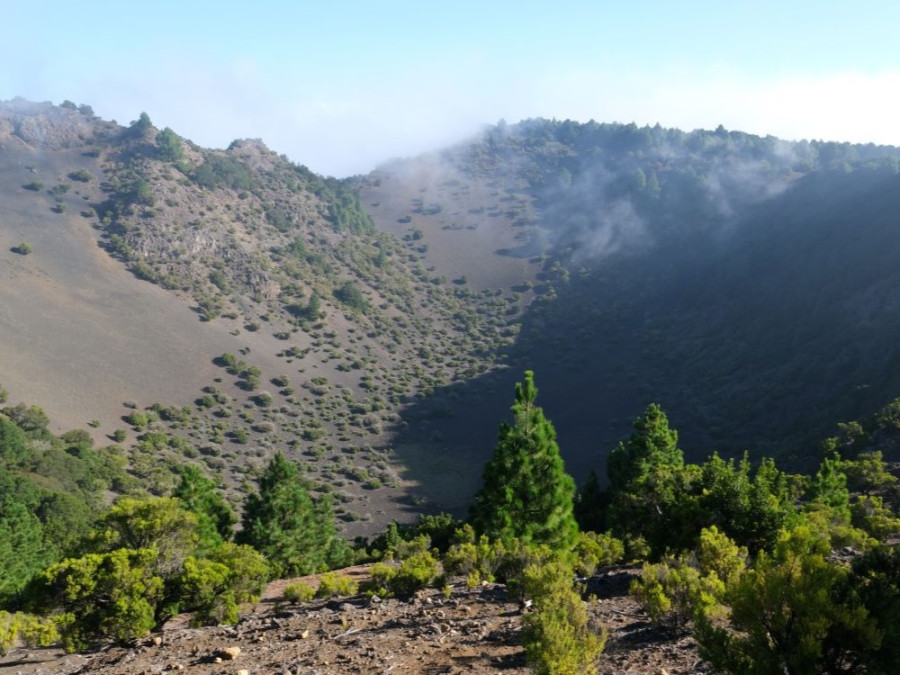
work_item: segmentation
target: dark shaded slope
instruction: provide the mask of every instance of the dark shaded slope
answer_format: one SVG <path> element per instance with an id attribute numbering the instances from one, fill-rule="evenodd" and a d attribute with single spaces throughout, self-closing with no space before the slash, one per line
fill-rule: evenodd
<path id="1" fill-rule="evenodd" d="M 400 447 L 431 443 L 442 458 L 443 467 L 413 466 L 413 474 L 428 486 L 460 480 L 449 505 L 465 506 L 496 439 L 497 424 L 507 414 L 513 383 L 525 368 L 535 369 L 541 404 L 555 425 L 568 469 L 581 481 L 592 467 L 604 471 L 606 454 L 630 432 L 630 421 L 655 400 L 667 411 L 689 459 L 696 460 L 712 452 L 786 455 L 800 464 L 816 462 L 820 441 L 832 432 L 836 421 L 866 416 L 900 392 L 900 365 L 896 344 L 900 321 L 900 183 L 893 160 L 847 167 L 822 152 L 820 169 L 781 184 L 764 198 L 730 202 L 729 210 L 711 211 L 710 175 L 698 175 L 693 185 L 704 188 L 693 196 L 682 191 L 677 224 L 662 203 L 637 206 L 647 237 L 637 246 L 624 246 L 600 256 L 586 257 L 564 222 L 558 225 L 569 257 L 549 257 L 536 289 L 539 294 L 523 317 L 517 343 L 506 353 L 507 371 L 455 386 L 408 410 Z M 586 192 L 574 206 L 576 217 L 609 204 L 602 194 L 592 204 Z M 680 197 L 670 181 L 662 196 L 670 206 Z M 691 172 L 672 166 L 670 180 L 687 181 Z M 564 205 L 544 203 L 542 209 L 565 213 Z M 853 156 L 853 148 L 841 148 L 842 157 Z"/>

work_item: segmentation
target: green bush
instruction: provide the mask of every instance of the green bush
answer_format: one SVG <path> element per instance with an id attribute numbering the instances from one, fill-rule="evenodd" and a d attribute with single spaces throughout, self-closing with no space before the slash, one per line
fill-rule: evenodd
<path id="1" fill-rule="evenodd" d="M 79 169 L 79 170 L 69 173 L 68 177 L 72 180 L 84 183 L 90 182 L 93 178 L 90 172 L 84 169 Z"/>
<path id="2" fill-rule="evenodd" d="M 719 599 L 724 595 L 725 587 L 716 575 L 704 576 L 694 567 L 682 561 L 671 561 L 667 563 L 653 564 L 645 563 L 640 577 L 633 580 L 629 589 L 654 624 L 678 634 L 699 616 L 713 615 L 720 608 Z"/>
<path id="3" fill-rule="evenodd" d="M 80 558 L 67 559 L 45 570 L 31 586 L 29 595 L 34 609 L 43 614 L 54 613 L 63 644 L 68 651 L 84 650 L 100 639 L 111 639 L 117 641 L 133 640 L 147 635 L 155 625 L 155 608 L 163 593 L 163 579 L 154 573 L 157 561 L 157 551 L 149 549 L 119 549 L 108 553 L 87 555 Z"/>
<path id="4" fill-rule="evenodd" d="M 295 583 L 285 587 L 283 591 L 283 598 L 290 602 L 301 603 L 308 602 L 314 598 L 316 594 L 316 590 L 304 583 Z"/>
<path id="5" fill-rule="evenodd" d="M 315 594 L 316 598 L 329 598 L 339 596 L 351 596 L 357 594 L 359 589 L 358 584 L 354 579 L 346 575 L 333 572 L 325 573 L 321 578 L 320 582 Z"/>
<path id="6" fill-rule="evenodd" d="M 533 600 L 535 611 L 524 615 L 522 634 L 527 659 L 538 675 L 576 675 L 597 673 L 597 660 L 605 645 L 607 635 L 604 628 L 596 629 L 590 625 L 586 604 L 573 587 L 573 569 L 565 563 L 555 560 L 528 566 L 524 573 L 523 583 L 525 594 Z"/>
<path id="7" fill-rule="evenodd" d="M 625 549 L 622 541 L 614 537 L 610 533 L 600 534 L 593 532 L 580 532 L 574 548 L 575 559 L 575 572 L 581 576 L 592 576 L 599 567 L 616 564 L 623 560 Z"/>
<path id="8" fill-rule="evenodd" d="M 226 565 L 208 560 L 192 557 L 188 557 L 184 562 L 181 572 L 175 580 L 173 592 L 178 610 L 195 612 L 191 622 L 194 626 L 207 625 L 234 624 L 238 620 L 238 603 L 230 586 L 230 578 L 231 572 Z"/>
<path id="9" fill-rule="evenodd" d="M 800 526 L 782 534 L 773 553 L 760 552 L 752 568 L 729 582 L 726 596 L 731 609 L 727 626 L 716 624 L 704 617 L 698 617 L 695 633 L 703 657 L 718 671 L 729 673 L 818 673 L 849 672 L 843 667 L 854 662 L 853 653 L 868 652 L 877 647 L 880 637 L 864 606 L 852 599 L 842 600 L 838 591 L 845 587 L 849 573 L 845 566 L 830 563 L 826 557 L 830 551 L 827 539 L 805 526 Z M 896 666 L 884 672 L 896 672 Z"/>
<path id="10" fill-rule="evenodd" d="M 18 642 L 30 647 L 47 647 L 59 640 L 59 634 L 52 619 L 44 618 L 20 612 L 12 613 L 0 610 L 0 656 L 5 656 Z"/>
<path id="11" fill-rule="evenodd" d="M 383 563 L 376 563 L 371 570 L 371 579 L 368 585 L 367 592 L 380 595 L 391 595 L 403 598 L 409 597 L 418 590 L 425 588 L 437 579 L 440 569 L 437 560 L 427 551 L 423 551 L 414 554 L 402 562 L 397 568 Z"/>
<path id="12" fill-rule="evenodd" d="M 389 587 L 392 593 L 402 598 L 410 596 L 417 591 L 426 587 L 436 579 L 440 571 L 438 563 L 429 551 L 420 551 L 403 560 L 390 582 Z"/>
<path id="13" fill-rule="evenodd" d="M 746 567 L 748 553 L 746 547 L 739 547 L 732 540 L 712 526 L 713 527 L 701 529 L 700 540 L 696 554 L 699 568 L 702 574 L 707 575 L 715 574 L 725 584 L 733 583 Z"/>

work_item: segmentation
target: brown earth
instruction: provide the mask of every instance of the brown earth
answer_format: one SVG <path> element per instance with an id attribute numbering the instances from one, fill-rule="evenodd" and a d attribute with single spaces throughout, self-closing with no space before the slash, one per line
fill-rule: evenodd
<path id="1" fill-rule="evenodd" d="M 314 582 L 313 578 L 274 582 L 257 605 L 248 608 L 237 626 L 190 629 L 175 621 L 161 632 L 127 646 L 108 646 L 90 654 L 66 655 L 57 650 L 16 649 L 0 660 L 1 675 L 53 675 L 96 674 L 137 675 L 185 671 L 200 675 L 218 673 L 317 673 L 322 675 L 348 673 L 529 673 L 520 638 L 522 610 L 503 585 L 487 584 L 470 590 L 457 578 L 449 595 L 433 589 L 421 592 L 408 601 L 367 599 L 365 595 L 293 605 L 282 600 L 281 593 L 287 583 Z M 600 674 L 670 675 L 711 672 L 699 658 L 693 638 L 670 636 L 653 627 L 626 589 L 637 569 L 633 567 L 611 567 L 587 581 L 587 590 L 599 599 L 589 605 L 593 623 L 607 628 L 610 637 L 598 664 Z M 346 572 L 365 577 L 365 568 L 352 568 Z"/>

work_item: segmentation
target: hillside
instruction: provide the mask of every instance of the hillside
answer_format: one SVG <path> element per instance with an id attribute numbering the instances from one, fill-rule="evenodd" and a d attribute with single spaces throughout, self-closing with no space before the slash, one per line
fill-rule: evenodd
<path id="1" fill-rule="evenodd" d="M 373 173 L 363 194 L 380 228 L 398 232 L 397 220 L 411 219 L 429 248 L 425 259 L 446 275 L 479 279 L 485 269 L 519 266 L 526 272 L 518 290 L 533 294 L 514 345 L 502 352 L 511 370 L 467 381 L 462 399 L 502 400 L 516 373 L 531 367 L 538 373 L 549 416 L 556 422 L 568 468 L 582 478 L 592 468 L 602 471 L 607 453 L 628 433 L 629 423 L 650 401 L 659 401 L 680 427 L 687 455 L 697 460 L 712 451 L 790 456 L 806 468 L 817 460 L 820 440 L 831 433 L 835 422 L 868 415 L 900 392 L 895 356 L 897 270 L 900 259 L 896 197 L 900 151 L 895 148 L 819 142 L 789 142 L 723 130 L 691 132 L 627 125 L 532 120 L 489 128 L 480 137 L 431 156 L 388 165 Z M 452 452 L 464 454 L 475 437 L 491 439 L 501 408 L 464 409 L 436 429 Z M 488 233 L 512 232 L 513 244 L 497 245 Z M 420 202 L 396 200 L 421 191 Z M 443 177 L 424 185 L 422 174 Z M 415 420 L 417 403 L 406 415 Z"/>
<path id="2" fill-rule="evenodd" d="M 0 668 L 34 673 L 220 671 L 232 662 L 242 671 L 513 672 L 567 661 L 607 672 L 757 672 L 760 664 L 802 663 L 816 672 L 894 672 L 899 658 L 892 636 L 900 600 L 896 471 L 900 373 L 897 367 L 900 149 L 817 142 L 792 143 L 723 130 L 693 131 L 537 120 L 493 127 L 463 144 L 346 180 L 319 177 L 254 140 L 236 140 L 223 150 L 201 148 L 143 115 L 126 127 L 98 119 L 88 107 L 16 101 L 0 104 L 0 268 L 3 274 L 0 358 Z M 609 485 L 591 479 L 579 496 L 573 481 L 603 470 L 609 457 Z M 467 523 L 453 519 L 467 511 L 484 466 L 488 470 Z"/>
<path id="3" fill-rule="evenodd" d="M 18 100 L 0 106 L 0 221 L 4 245 L 4 324 L 0 378 L 14 402 L 42 405 L 59 430 L 84 429 L 102 443 L 124 437 L 136 472 L 154 494 L 171 490 L 176 465 L 196 462 L 225 482 L 238 500 L 260 463 L 278 449 L 303 462 L 311 480 L 335 495 L 350 532 L 402 515 L 408 487 L 391 449 L 389 433 L 403 404 L 436 388 L 492 368 L 495 347 L 512 338 L 510 305 L 491 294 L 433 280 L 415 248 L 375 231 L 350 184 L 316 176 L 267 149 L 260 141 L 237 141 L 224 151 L 202 150 L 168 130 L 155 130 L 146 114 L 126 128 L 97 119 L 85 106 L 34 104 Z"/>
<path id="4" fill-rule="evenodd" d="M 391 162 L 369 175 L 346 181 L 322 178 L 280 157 L 258 140 L 237 140 L 224 150 L 202 149 L 168 129 L 156 129 L 146 114 L 126 127 L 98 119 L 87 106 L 38 104 L 17 100 L 0 107 L 0 259 L 4 272 L 0 380 L 14 401 L 43 406 L 59 432 L 81 428 L 103 444 L 123 437 L 136 474 L 158 495 L 170 490 L 177 464 L 199 464 L 225 484 L 238 503 L 264 460 L 278 449 L 303 462 L 312 481 L 335 498 L 349 534 L 365 532 L 422 507 L 464 512 L 493 443 L 511 385 L 526 367 L 536 371 L 549 417 L 555 420 L 567 466 L 580 482 L 629 431 L 630 421 L 651 401 L 659 401 L 677 424 L 690 459 L 712 452 L 786 455 L 807 469 L 837 421 L 868 416 L 900 391 L 893 338 L 897 320 L 897 148 L 819 142 L 793 143 L 724 130 L 690 132 L 626 125 L 533 120 L 488 128 L 477 138 L 422 157 Z"/>

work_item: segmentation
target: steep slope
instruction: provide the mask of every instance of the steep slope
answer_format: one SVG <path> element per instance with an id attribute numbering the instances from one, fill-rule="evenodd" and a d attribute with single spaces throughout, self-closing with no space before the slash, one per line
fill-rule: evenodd
<path id="1" fill-rule="evenodd" d="M 659 128 L 534 120 L 488 129 L 482 136 L 428 159 L 432 173 L 453 176 L 472 194 L 494 194 L 495 205 L 484 205 L 500 218 L 484 217 L 478 227 L 517 231 L 518 244 L 464 254 L 474 241 L 459 246 L 452 264 L 433 258 L 436 269 L 449 277 L 465 275 L 524 256 L 542 269 L 521 284 L 531 299 L 514 346 L 504 353 L 512 369 L 467 382 L 458 400 L 487 400 L 486 405 L 448 409 L 446 421 L 435 421 L 428 435 L 440 438 L 448 455 L 462 458 L 460 472 L 490 451 L 503 409 L 493 406 L 523 368 L 534 368 L 548 416 L 555 421 L 567 467 L 582 479 L 591 468 L 603 470 L 606 454 L 629 433 L 630 422 L 653 400 L 661 403 L 682 433 L 682 445 L 693 460 L 713 451 L 787 454 L 801 460 L 816 455 L 818 442 L 830 432 L 834 421 L 869 414 L 900 391 L 895 353 L 897 272 L 900 263 L 896 148 L 815 142 L 792 143 L 723 130 L 684 132 Z M 389 205 L 421 188 L 412 178 L 423 159 L 383 167 L 374 176 L 365 200 Z M 443 229 L 420 215 L 421 241 L 431 249 Z M 444 188 L 442 202 L 429 186 L 430 211 L 448 212 L 454 196 Z M 521 214 L 503 214 L 501 197 L 523 206 Z M 411 432 L 397 446 L 417 447 L 425 437 Z M 373 210 L 379 228 L 398 227 Z M 474 490 L 477 471 L 467 474 Z M 405 414 L 416 420 L 416 407 Z"/>
<path id="2" fill-rule="evenodd" d="M 0 107 L 2 207 L 4 322 L 1 378 L 14 400 L 41 404 L 58 423 L 124 439 L 131 448 L 132 469 L 152 492 L 166 493 L 174 479 L 171 468 L 182 463 L 201 463 L 239 494 L 267 456 L 278 449 L 303 460 L 311 481 L 333 494 L 350 532 L 402 515 L 408 486 L 398 472 L 389 434 L 399 408 L 432 389 L 492 368 L 495 346 L 511 339 L 510 307 L 492 294 L 434 281 L 417 252 L 391 236 L 376 233 L 351 184 L 319 177 L 268 150 L 260 141 L 237 141 L 224 151 L 202 150 L 168 130 L 156 130 L 146 114 L 126 128 L 97 119 L 89 109 L 14 101 Z"/>

